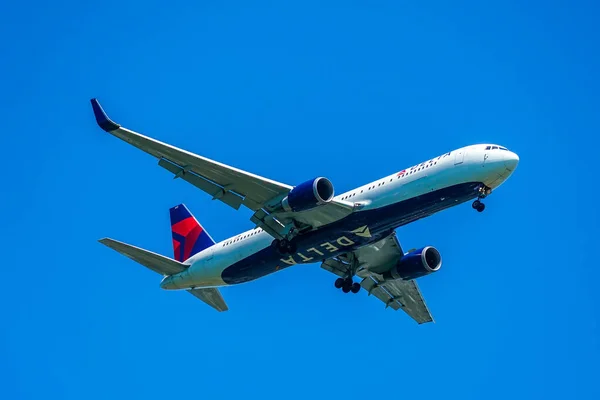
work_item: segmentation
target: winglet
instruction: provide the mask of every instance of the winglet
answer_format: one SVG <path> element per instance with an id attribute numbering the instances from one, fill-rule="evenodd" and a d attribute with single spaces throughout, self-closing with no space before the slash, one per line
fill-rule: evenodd
<path id="1" fill-rule="evenodd" d="M 102 108 L 96 98 L 92 99 L 91 98 L 91 102 L 95 118 L 98 125 L 104 130 L 108 132 L 116 130 L 120 128 L 120 125 L 112 121 L 107 115 Z"/>

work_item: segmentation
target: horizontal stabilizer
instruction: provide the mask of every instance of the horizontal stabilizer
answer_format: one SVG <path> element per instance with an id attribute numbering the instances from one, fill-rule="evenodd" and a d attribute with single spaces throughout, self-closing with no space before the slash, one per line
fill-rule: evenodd
<path id="1" fill-rule="evenodd" d="M 203 289 L 192 289 L 187 291 L 215 309 L 220 312 L 228 310 L 228 307 L 223 298 L 220 292 L 217 288 L 207 288 Z"/>
<path id="2" fill-rule="evenodd" d="M 99 239 L 99 242 L 131 259 L 156 272 L 162 275 L 172 275 L 184 271 L 188 266 L 175 260 L 150 251 L 146 250 L 121 242 L 108 238 Z"/>

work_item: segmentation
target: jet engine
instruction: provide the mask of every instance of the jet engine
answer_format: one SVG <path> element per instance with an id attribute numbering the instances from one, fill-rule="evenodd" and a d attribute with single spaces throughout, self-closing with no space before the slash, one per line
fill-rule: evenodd
<path id="1" fill-rule="evenodd" d="M 334 196 L 334 188 L 331 182 L 327 178 L 319 177 L 301 184 L 294 187 L 282 201 L 282 206 L 284 210 L 297 212 L 307 210 L 330 202 Z"/>
<path id="2" fill-rule="evenodd" d="M 389 280 L 397 279 L 410 280 L 415 279 L 437 271 L 441 268 L 442 260 L 441 255 L 437 249 L 431 246 L 428 246 L 423 248 L 410 252 L 403 256 L 393 268 L 384 274 L 384 279 Z"/>

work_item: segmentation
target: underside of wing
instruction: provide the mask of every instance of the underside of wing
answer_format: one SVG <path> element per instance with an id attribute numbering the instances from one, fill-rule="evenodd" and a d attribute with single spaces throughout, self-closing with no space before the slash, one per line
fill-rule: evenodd
<path id="1" fill-rule="evenodd" d="M 366 278 L 361 282 L 361 286 L 371 295 L 373 295 L 386 304 L 386 307 L 390 307 L 395 310 L 401 309 L 405 312 L 418 323 L 421 324 L 434 321 L 415 280 L 406 281 L 402 280 L 384 281 L 379 281 L 376 275 L 372 274 Z"/>
<path id="2" fill-rule="evenodd" d="M 284 211 L 272 213 L 276 218 L 284 224 L 288 223 L 292 221 L 299 227 L 305 226 L 313 229 L 321 227 L 344 218 L 360 208 L 353 203 L 334 199 L 330 202 L 320 206 L 308 210 L 296 212 L 286 212 Z"/>
<path id="3" fill-rule="evenodd" d="M 373 295 L 384 303 L 388 307 L 397 310 L 401 309 L 420 324 L 434 321 L 432 317 L 415 280 L 392 279 L 387 281 L 380 273 L 390 270 L 404 255 L 402 248 L 394 232 L 382 240 L 360 248 L 351 253 L 347 253 L 341 256 L 326 260 L 322 263 L 321 267 L 343 278 L 351 277 L 355 275 L 362 278 L 361 285 L 369 295 Z"/>
<path id="4" fill-rule="evenodd" d="M 243 204 L 254 210 L 259 208 L 268 201 L 285 194 L 291 190 L 291 186 L 258 176 L 250 173 L 209 159 L 159 141 L 122 127 L 110 120 L 96 99 L 92 99 L 91 102 L 98 125 L 105 131 L 159 159 L 161 166 L 212 195 L 216 199 L 222 200 L 227 204 L 235 207 L 236 201 L 232 200 L 231 195 L 239 196 Z"/>
<path id="5" fill-rule="evenodd" d="M 341 277 L 349 276 L 349 274 L 354 274 L 362 278 L 366 277 L 373 273 L 381 273 L 389 269 L 402 257 L 403 253 L 401 246 L 397 239 L 394 231 L 390 235 L 374 243 L 359 248 L 353 252 L 344 254 L 337 257 L 328 259 L 323 262 L 321 267 Z"/>

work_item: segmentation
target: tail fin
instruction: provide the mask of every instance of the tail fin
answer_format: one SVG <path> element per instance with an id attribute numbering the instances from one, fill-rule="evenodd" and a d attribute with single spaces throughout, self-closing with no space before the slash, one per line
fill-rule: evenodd
<path id="1" fill-rule="evenodd" d="M 206 230 L 200 224 L 183 203 L 170 209 L 170 214 L 172 237 L 173 241 L 174 259 L 180 262 L 183 262 L 199 252 L 215 244 L 214 240 L 210 236 Z"/>

